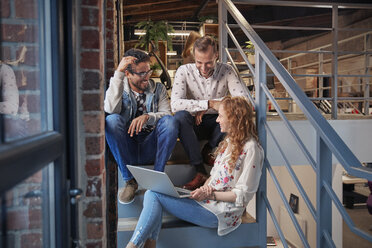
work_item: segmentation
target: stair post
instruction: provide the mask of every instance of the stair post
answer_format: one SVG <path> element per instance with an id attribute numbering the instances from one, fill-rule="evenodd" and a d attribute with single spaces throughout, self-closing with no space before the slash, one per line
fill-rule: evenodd
<path id="1" fill-rule="evenodd" d="M 260 86 L 261 83 L 266 85 L 266 63 L 256 49 L 255 59 L 256 63 L 255 70 L 255 91 L 256 93 L 255 98 L 256 126 L 261 146 L 262 146 L 265 152 L 265 159 L 266 157 L 266 127 L 265 129 L 266 117 L 267 99 L 264 92 Z M 267 225 L 267 214 L 266 205 L 263 196 L 266 195 L 266 167 L 264 162 L 259 187 L 256 194 L 256 218 L 258 223 L 259 243 L 259 247 L 266 247 Z"/>
<path id="2" fill-rule="evenodd" d="M 317 136 L 316 150 L 317 154 L 317 166 L 316 170 L 317 178 L 317 189 L 316 198 L 317 206 L 317 247 L 328 247 L 324 234 L 328 233 L 331 238 L 332 236 L 332 202 L 330 197 L 324 187 L 325 183 L 329 184 L 330 187 L 332 187 L 332 153 L 329 148 L 325 143 L 318 133 Z"/>
<path id="3" fill-rule="evenodd" d="M 227 61 L 227 55 L 225 51 L 225 48 L 228 48 L 228 41 L 225 25 L 227 22 L 227 10 L 224 4 L 223 5 L 223 1 L 218 1 L 218 20 L 219 26 L 218 24 L 219 34 L 219 38 L 218 36 L 219 44 L 219 57 L 221 62 L 226 63 Z"/>

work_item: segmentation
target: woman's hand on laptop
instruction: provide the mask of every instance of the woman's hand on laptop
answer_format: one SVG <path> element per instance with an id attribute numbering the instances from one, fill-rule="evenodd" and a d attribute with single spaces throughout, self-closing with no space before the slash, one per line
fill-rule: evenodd
<path id="1" fill-rule="evenodd" d="M 213 199 L 213 193 L 215 190 L 214 188 L 208 185 L 205 185 L 191 192 L 191 196 L 190 198 L 198 201 L 202 201 L 208 199 Z"/>

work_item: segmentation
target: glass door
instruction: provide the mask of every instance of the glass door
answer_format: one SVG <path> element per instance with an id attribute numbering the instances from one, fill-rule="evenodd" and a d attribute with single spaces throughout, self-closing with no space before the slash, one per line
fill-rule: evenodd
<path id="1" fill-rule="evenodd" d="M 70 158 L 71 154 L 67 152 L 68 143 L 66 129 L 69 118 L 65 103 L 67 92 L 65 61 L 67 50 L 64 42 L 63 1 L 33 0 L 0 0 L 0 41 L 1 45 L 0 56 L 0 203 L 1 232 L 0 247 L 70 247 L 72 242 L 70 236 L 71 227 L 70 214 L 70 190 L 69 186 L 71 174 L 66 165 Z"/>

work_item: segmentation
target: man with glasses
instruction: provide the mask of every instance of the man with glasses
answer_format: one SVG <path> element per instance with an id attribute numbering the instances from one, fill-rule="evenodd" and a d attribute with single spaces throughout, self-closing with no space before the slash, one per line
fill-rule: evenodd
<path id="1" fill-rule="evenodd" d="M 180 134 L 179 133 L 180 140 L 190 160 L 190 164 L 194 166 L 197 172 L 195 178 L 183 187 L 187 189 L 193 190 L 203 185 L 207 177 L 207 173 L 204 167 L 204 163 L 212 165 L 214 161 L 211 155 L 214 149 L 223 138 L 219 125 L 216 121 L 220 100 L 227 95 L 248 97 L 248 92 L 247 88 L 242 82 L 232 67 L 227 64 L 217 62 L 218 55 L 216 42 L 211 36 L 205 36 L 196 40 L 193 47 L 193 52 L 195 63 L 186 64 L 179 67 L 175 75 L 172 91 L 171 100 L 172 111 L 175 112 L 175 119 L 179 122 Z M 198 140 L 208 140 L 201 152 Z"/>
<path id="2" fill-rule="evenodd" d="M 126 164 L 137 165 L 154 164 L 154 169 L 158 171 L 164 171 L 164 167 L 175 145 L 178 134 L 178 124 L 171 115 L 168 95 L 165 86 L 160 83 L 154 83 L 150 78 L 152 71 L 150 68 L 150 57 L 143 51 L 136 49 L 130 49 L 125 54 L 114 74 L 110 81 L 110 85 L 106 92 L 104 103 L 104 110 L 109 114 L 106 118 L 106 124 L 105 129 L 107 142 L 119 167 L 124 180 L 126 183 L 125 187 L 119 189 L 118 196 L 118 201 L 123 204 L 131 203 L 134 199 L 135 193 L 138 187 L 137 183 L 127 168 Z"/>

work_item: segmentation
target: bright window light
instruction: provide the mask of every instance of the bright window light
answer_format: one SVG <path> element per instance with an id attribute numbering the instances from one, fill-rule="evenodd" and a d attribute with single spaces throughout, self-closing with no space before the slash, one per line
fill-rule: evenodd
<path id="1" fill-rule="evenodd" d="M 172 33 L 168 33 L 168 35 L 173 36 L 187 36 L 189 35 L 191 31 L 181 30 L 177 30 L 179 31 L 176 31 Z M 144 35 L 147 33 L 143 30 L 139 29 L 135 29 L 135 30 L 134 34 L 139 36 Z"/>
<path id="2" fill-rule="evenodd" d="M 169 56 L 173 56 L 177 55 L 177 52 L 175 51 L 168 51 L 167 54 Z"/>

